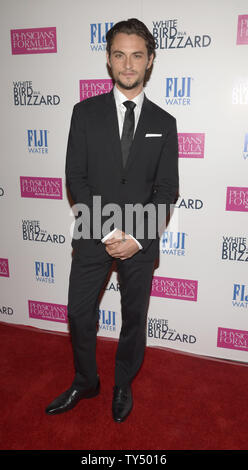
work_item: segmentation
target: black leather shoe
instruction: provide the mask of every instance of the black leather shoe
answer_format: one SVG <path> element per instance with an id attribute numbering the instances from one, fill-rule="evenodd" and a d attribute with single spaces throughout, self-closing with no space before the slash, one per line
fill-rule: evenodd
<path id="1" fill-rule="evenodd" d="M 85 399 L 92 398 L 98 395 L 100 390 L 100 382 L 98 377 L 98 382 L 96 387 L 81 391 L 76 389 L 74 386 L 64 392 L 53 401 L 45 410 L 48 415 L 53 415 L 65 412 L 72 409 L 81 399 Z"/>
<path id="2" fill-rule="evenodd" d="M 119 422 L 123 422 L 127 417 L 130 413 L 132 409 L 133 403 L 131 387 L 127 387 L 123 388 L 116 386 L 114 388 L 112 407 L 112 412 L 114 421 Z"/>

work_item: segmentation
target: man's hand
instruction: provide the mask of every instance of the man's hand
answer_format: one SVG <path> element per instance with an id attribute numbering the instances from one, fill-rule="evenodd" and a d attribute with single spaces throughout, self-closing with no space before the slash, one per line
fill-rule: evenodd
<path id="1" fill-rule="evenodd" d="M 105 244 L 106 250 L 110 256 L 123 260 L 130 258 L 139 251 L 138 245 L 133 238 L 123 232 L 116 230 L 112 237 L 106 240 L 104 244 Z"/>

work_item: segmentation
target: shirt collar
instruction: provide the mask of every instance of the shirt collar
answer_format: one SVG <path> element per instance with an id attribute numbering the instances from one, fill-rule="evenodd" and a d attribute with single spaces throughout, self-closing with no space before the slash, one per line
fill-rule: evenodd
<path id="1" fill-rule="evenodd" d="M 121 105 L 124 102 L 128 100 L 128 99 L 115 85 L 113 89 L 113 92 L 115 100 L 117 105 Z M 136 104 L 137 107 L 141 107 L 143 103 L 144 97 L 144 91 L 142 90 L 136 97 L 131 100 L 132 101 Z"/>

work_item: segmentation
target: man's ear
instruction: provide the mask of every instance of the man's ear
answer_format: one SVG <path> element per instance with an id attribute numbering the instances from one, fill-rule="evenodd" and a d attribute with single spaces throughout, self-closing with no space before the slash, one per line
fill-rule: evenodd
<path id="1" fill-rule="evenodd" d="M 154 54 L 152 53 L 149 58 L 147 66 L 147 70 L 149 70 L 151 67 L 153 63 L 154 58 Z"/>
<path id="2" fill-rule="evenodd" d="M 107 63 L 110 68 L 111 68 L 110 58 L 108 52 L 106 54 Z"/>

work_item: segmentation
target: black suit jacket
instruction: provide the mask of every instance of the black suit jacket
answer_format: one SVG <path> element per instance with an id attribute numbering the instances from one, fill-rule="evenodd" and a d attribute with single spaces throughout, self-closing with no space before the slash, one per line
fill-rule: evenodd
<path id="1" fill-rule="evenodd" d="M 157 210 L 158 204 L 167 204 L 167 215 L 169 210 L 169 205 L 175 202 L 178 191 L 178 147 L 176 122 L 175 118 L 145 97 L 126 167 L 123 167 L 117 113 L 113 92 L 97 96 L 78 103 L 74 107 L 72 115 L 68 142 L 66 162 L 66 178 L 72 198 L 75 203 L 82 203 L 88 206 L 91 217 L 91 234 L 96 240 L 79 240 L 80 244 L 84 243 L 85 253 L 93 254 L 104 248 L 99 241 L 106 232 L 95 236 L 93 232 L 93 196 L 101 196 L 101 206 L 111 203 L 117 204 L 121 208 L 123 225 L 119 228 L 129 233 L 125 226 L 125 204 L 135 205 L 139 203 L 143 206 L 152 202 Z M 134 217 L 134 228 L 132 234 L 144 248 L 134 256 L 138 259 L 155 259 L 159 253 L 159 239 L 158 226 L 156 232 L 156 239 L 149 240 L 147 212 L 144 224 L 144 235 L 139 237 L 142 221 Z M 103 225 L 110 217 L 105 215 L 101 217 L 99 224 Z M 157 137 L 145 136 L 148 134 L 157 134 Z M 164 219 L 167 219 L 165 210 Z"/>

